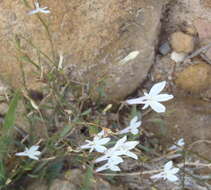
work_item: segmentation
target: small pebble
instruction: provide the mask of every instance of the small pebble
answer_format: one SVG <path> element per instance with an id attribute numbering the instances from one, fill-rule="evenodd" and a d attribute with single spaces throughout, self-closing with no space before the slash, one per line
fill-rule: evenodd
<path id="1" fill-rule="evenodd" d="M 159 52 L 164 56 L 171 52 L 171 48 L 169 42 L 166 42 L 162 44 L 159 49 Z"/>
<path id="2" fill-rule="evenodd" d="M 173 52 L 172 51 L 171 56 L 170 58 L 177 63 L 183 62 L 186 56 L 186 54 L 185 53 L 181 53 Z"/>

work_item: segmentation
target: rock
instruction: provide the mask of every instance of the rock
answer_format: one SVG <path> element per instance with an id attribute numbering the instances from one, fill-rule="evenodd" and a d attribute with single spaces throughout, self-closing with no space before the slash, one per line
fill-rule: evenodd
<path id="1" fill-rule="evenodd" d="M 176 32 L 172 34 L 170 38 L 170 42 L 172 47 L 175 52 L 180 53 L 189 53 L 193 51 L 194 49 L 194 37 L 190 35 L 186 34 L 182 32 Z"/>
<path id="2" fill-rule="evenodd" d="M 166 42 L 164 43 L 160 46 L 159 51 L 163 56 L 166 55 L 171 52 L 171 48 L 169 42 Z"/>
<path id="3" fill-rule="evenodd" d="M 49 41 L 45 29 L 35 14 L 30 16 L 27 13 L 34 8 L 33 1 L 28 1 L 29 7 L 25 6 L 23 1 L 6 0 L 8 1 L 1 1 L 0 12 L 0 23 L 1 27 L 0 32 L 1 37 L 0 46 L 1 55 L 0 60 L 0 69 L 1 77 L 9 83 L 12 87 L 19 88 L 23 88 L 23 74 L 20 68 L 20 64 L 24 70 L 26 86 L 30 89 L 34 87 L 39 88 L 38 84 L 40 77 L 40 73 L 37 69 L 29 60 L 27 56 L 36 63 L 43 66 L 44 73 L 47 73 L 50 68 L 48 61 L 42 56 L 26 41 L 21 36 L 30 41 L 39 49 L 47 55 L 57 63 L 59 52 L 63 52 L 64 58 L 63 67 L 65 71 L 72 70 L 69 74 L 70 79 L 80 80 L 84 82 L 90 81 L 94 87 L 98 80 L 104 78 L 105 90 L 110 100 L 121 99 L 136 89 L 139 84 L 144 80 L 154 60 L 154 51 L 159 32 L 162 10 L 165 0 L 156 1 L 152 0 L 136 1 L 136 3 L 132 0 L 121 1 L 117 0 L 67 0 L 56 1 L 52 0 L 40 2 L 42 7 L 47 6 L 52 14 L 39 14 L 48 26 L 53 44 L 53 48 Z M 136 58 L 123 65 L 119 62 L 132 51 L 139 51 L 140 53 Z M 16 49 L 20 41 L 21 52 Z M 22 58 L 17 61 L 17 57 Z"/>
<path id="4" fill-rule="evenodd" d="M 3 102 L 4 103 L 0 103 L 0 115 L 5 115 L 7 112 L 9 107 L 8 104 Z"/>
<path id="5" fill-rule="evenodd" d="M 187 54 L 183 53 L 178 53 L 173 51 L 171 54 L 171 59 L 177 63 L 183 62 Z"/>
<path id="6" fill-rule="evenodd" d="M 178 73 L 175 82 L 178 87 L 183 89 L 186 91 L 195 93 L 199 93 L 202 91 L 207 89 L 211 84 L 211 66 L 207 64 L 202 61 L 201 60 L 198 64 L 192 65 L 191 65 L 186 68 L 180 73 Z"/>
<path id="7" fill-rule="evenodd" d="M 77 187 L 71 183 L 66 180 L 56 179 L 55 179 L 50 186 L 50 188 L 47 187 L 49 186 L 44 183 L 40 181 L 38 181 L 34 183 L 33 183 L 26 189 L 29 190 L 77 190 Z"/>
<path id="8" fill-rule="evenodd" d="M 207 39 L 211 38 L 211 22 L 206 19 L 203 19 L 199 18 L 195 20 L 194 21 L 194 25 L 197 31 L 199 38 L 200 42 L 202 42 L 206 39 Z"/>
<path id="9" fill-rule="evenodd" d="M 198 35 L 197 34 L 197 31 L 195 27 L 192 25 L 187 25 L 183 27 L 183 31 L 188 34 L 194 36 Z"/>
<path id="10" fill-rule="evenodd" d="M 161 144 L 167 147 L 171 146 L 173 141 L 174 142 L 181 138 L 184 138 L 187 145 L 191 144 L 198 141 L 202 141 L 192 146 L 192 150 L 199 153 L 200 155 L 210 159 L 211 156 L 210 148 L 211 150 L 211 144 L 205 142 L 207 139 L 211 139 L 211 132 L 210 128 L 211 118 L 211 103 L 207 101 L 203 101 L 195 97 L 189 96 L 183 94 L 183 95 L 179 97 L 175 97 L 173 101 L 170 102 L 167 106 L 167 113 L 162 116 L 164 123 L 165 127 L 165 135 L 160 138 Z M 159 136 L 161 135 L 158 129 L 158 125 L 154 124 L 147 125 L 147 129 Z M 154 113 L 149 116 L 150 119 L 156 116 Z"/>

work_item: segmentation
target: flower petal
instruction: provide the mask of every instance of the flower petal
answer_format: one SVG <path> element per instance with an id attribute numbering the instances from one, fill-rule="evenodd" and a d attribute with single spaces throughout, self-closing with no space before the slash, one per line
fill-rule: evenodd
<path id="1" fill-rule="evenodd" d="M 178 168 L 174 168 L 172 169 L 171 170 L 171 174 L 175 174 L 179 172 L 180 169 Z"/>
<path id="2" fill-rule="evenodd" d="M 98 152 L 102 153 L 106 151 L 108 149 L 105 147 L 100 145 L 96 145 L 98 146 L 95 146 L 95 150 Z"/>
<path id="3" fill-rule="evenodd" d="M 150 101 L 150 105 L 153 110 L 158 113 L 162 113 L 165 112 L 166 109 L 165 106 L 155 101 Z"/>
<path id="4" fill-rule="evenodd" d="M 97 142 L 97 144 L 103 145 L 106 144 L 110 141 L 110 138 L 101 138 L 103 139 L 99 139 Z"/>
<path id="5" fill-rule="evenodd" d="M 153 100 L 160 102 L 168 101 L 169 100 L 175 97 L 173 95 L 165 94 L 158 94 L 160 95 L 153 96 Z"/>
<path id="6" fill-rule="evenodd" d="M 174 162 L 171 161 L 167 162 L 164 166 L 164 170 L 167 171 L 172 168 L 173 164 L 173 163 Z"/>
<path id="7" fill-rule="evenodd" d="M 168 175 L 166 176 L 169 181 L 173 182 L 178 181 L 178 177 L 175 175 Z"/>
<path id="8" fill-rule="evenodd" d="M 145 96 L 141 97 L 132 99 L 126 100 L 126 103 L 131 104 L 141 104 L 145 103 L 143 101 L 146 99 Z"/>
<path id="9" fill-rule="evenodd" d="M 131 132 L 133 135 L 137 135 L 139 132 L 139 130 L 137 129 L 132 129 Z"/>
<path id="10" fill-rule="evenodd" d="M 150 104 L 149 105 L 149 101 L 147 101 L 143 104 L 146 104 L 141 108 L 144 109 L 148 108 Z"/>
<path id="11" fill-rule="evenodd" d="M 132 118 L 130 122 L 130 126 L 137 122 L 138 121 L 138 117 L 136 116 Z"/>
<path id="12" fill-rule="evenodd" d="M 110 170 L 115 171 L 121 171 L 119 167 L 116 165 L 111 165 L 109 168 Z"/>
<path id="13" fill-rule="evenodd" d="M 104 156 L 101 156 L 94 161 L 96 163 L 98 163 L 109 159 L 107 155 L 102 155 Z"/>
<path id="14" fill-rule="evenodd" d="M 28 156 L 28 154 L 24 152 L 20 152 L 15 154 L 17 156 Z"/>
<path id="15" fill-rule="evenodd" d="M 164 88 L 166 84 L 166 81 L 162 81 L 162 82 L 157 83 L 154 85 L 153 86 L 150 90 L 149 95 L 152 96 L 158 95 Z"/>
<path id="16" fill-rule="evenodd" d="M 153 179 L 158 179 L 163 178 L 163 172 L 156 174 L 151 176 L 150 178 Z"/>
<path id="17" fill-rule="evenodd" d="M 118 134 L 125 134 L 130 132 L 131 128 L 129 127 L 126 128 L 118 132 Z"/>
<path id="18" fill-rule="evenodd" d="M 33 155 L 28 155 L 28 157 L 34 160 L 39 160 L 39 158 Z"/>
<path id="19" fill-rule="evenodd" d="M 105 164 L 104 165 L 100 167 L 95 170 L 96 172 L 100 172 L 104 170 L 107 170 L 109 167 L 107 163 Z"/>
<path id="20" fill-rule="evenodd" d="M 122 147 L 123 150 L 130 150 L 134 148 L 135 148 L 135 146 L 139 144 L 139 141 L 128 141 L 130 142 L 126 142 Z"/>
<path id="21" fill-rule="evenodd" d="M 39 146 L 34 145 L 28 150 L 33 152 L 39 149 Z"/>
<path id="22" fill-rule="evenodd" d="M 126 154 L 125 155 L 132 158 L 137 160 L 138 158 L 138 157 L 135 153 L 128 151 L 124 153 Z"/>

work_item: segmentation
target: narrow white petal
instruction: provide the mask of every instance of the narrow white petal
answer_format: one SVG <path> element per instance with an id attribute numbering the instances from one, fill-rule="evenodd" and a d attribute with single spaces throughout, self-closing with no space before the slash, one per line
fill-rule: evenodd
<path id="1" fill-rule="evenodd" d="M 116 148 L 117 147 L 122 146 L 127 139 L 127 136 L 125 136 L 123 137 L 117 141 L 114 147 Z"/>
<path id="2" fill-rule="evenodd" d="M 175 168 L 171 169 L 171 174 L 175 174 L 179 172 L 179 168 Z"/>
<path id="3" fill-rule="evenodd" d="M 138 117 L 136 115 L 135 118 L 134 116 L 130 122 L 130 126 L 131 126 L 137 122 L 138 121 Z"/>
<path id="4" fill-rule="evenodd" d="M 183 138 L 182 138 L 178 140 L 177 145 L 180 146 L 184 146 L 185 144 L 185 142 Z"/>
<path id="5" fill-rule="evenodd" d="M 138 158 L 138 157 L 135 153 L 128 151 L 124 154 L 127 156 L 137 160 Z"/>
<path id="6" fill-rule="evenodd" d="M 173 182 L 178 181 L 178 177 L 174 175 L 168 175 L 166 176 L 169 181 Z"/>
<path id="7" fill-rule="evenodd" d="M 105 164 L 104 165 L 100 167 L 95 170 L 96 172 L 100 172 L 108 169 L 109 167 L 107 163 Z"/>
<path id="8" fill-rule="evenodd" d="M 51 13 L 50 12 L 49 10 L 45 10 L 41 9 L 40 12 L 47 14 Z"/>
<path id="9" fill-rule="evenodd" d="M 94 162 L 97 163 L 110 159 L 106 156 L 108 155 L 103 155 L 105 156 L 102 156 L 96 159 Z"/>
<path id="10" fill-rule="evenodd" d="M 88 149 L 92 147 L 90 144 L 86 144 L 79 147 L 82 149 Z"/>
<path id="11" fill-rule="evenodd" d="M 102 153 L 106 151 L 108 149 L 106 147 L 98 145 L 99 146 L 95 146 L 95 150 L 98 152 Z"/>
<path id="12" fill-rule="evenodd" d="M 34 146 L 30 147 L 29 151 L 33 151 L 31 152 L 38 150 L 39 148 L 39 146 L 33 145 Z"/>
<path id="13" fill-rule="evenodd" d="M 29 155 L 28 157 L 34 160 L 39 160 L 39 158 L 33 155 Z"/>
<path id="14" fill-rule="evenodd" d="M 34 154 L 32 155 L 38 156 L 42 153 L 40 151 L 36 151 L 32 153 Z"/>
<path id="15" fill-rule="evenodd" d="M 38 10 L 33 10 L 29 12 L 28 11 L 28 15 L 32 15 L 38 13 Z"/>
<path id="16" fill-rule="evenodd" d="M 166 110 L 165 106 L 155 101 L 151 101 L 150 104 L 151 108 L 156 112 L 158 113 L 162 113 L 166 111 Z"/>
<path id="17" fill-rule="evenodd" d="M 169 149 L 170 150 L 176 150 L 178 147 L 176 145 L 172 145 Z"/>
<path id="18" fill-rule="evenodd" d="M 148 108 L 150 104 L 149 103 L 147 100 L 144 104 L 146 104 L 141 108 L 144 109 Z"/>
<path id="19" fill-rule="evenodd" d="M 140 98 L 137 98 L 126 100 L 126 103 L 131 104 L 144 104 L 144 102 L 143 101 L 147 98 L 143 97 L 138 97 Z"/>
<path id="20" fill-rule="evenodd" d="M 140 121 L 135 123 L 130 127 L 133 128 L 137 128 L 142 125 L 140 124 L 143 122 Z"/>
<path id="21" fill-rule="evenodd" d="M 99 137 L 103 137 L 105 135 L 105 131 L 104 130 L 100 130 L 102 131 L 98 133 L 97 136 Z"/>
<path id="22" fill-rule="evenodd" d="M 115 171 L 121 171 L 119 167 L 115 165 L 111 165 L 109 168 L 110 170 Z"/>
<path id="23" fill-rule="evenodd" d="M 163 173 L 161 171 L 161 173 L 153 175 L 149 178 L 153 179 L 158 179 L 163 178 Z"/>
<path id="24" fill-rule="evenodd" d="M 116 165 L 123 162 L 123 159 L 121 157 L 117 156 L 112 156 L 112 157 L 108 159 L 108 163 L 111 164 Z"/>
<path id="25" fill-rule="evenodd" d="M 169 100 L 175 97 L 173 95 L 165 94 L 160 94 L 155 96 L 154 95 L 153 100 L 160 102 L 168 101 Z"/>
<path id="26" fill-rule="evenodd" d="M 98 139 L 97 144 L 103 145 L 109 142 L 110 140 L 110 138 L 103 138 L 99 140 Z"/>
<path id="27" fill-rule="evenodd" d="M 139 132 L 139 130 L 137 129 L 132 129 L 131 132 L 133 135 L 137 135 Z"/>
<path id="28" fill-rule="evenodd" d="M 28 156 L 28 154 L 24 152 L 19 152 L 21 153 L 17 153 L 14 155 L 19 156 Z"/>
<path id="29" fill-rule="evenodd" d="M 134 148 L 135 148 L 135 146 L 139 144 L 139 141 L 128 141 L 130 142 L 126 142 L 122 147 L 123 149 L 130 150 Z"/>
<path id="30" fill-rule="evenodd" d="M 164 166 L 164 170 L 167 171 L 172 168 L 173 164 L 173 163 L 174 162 L 171 161 L 167 162 Z"/>
<path id="31" fill-rule="evenodd" d="M 120 133 L 117 134 L 125 134 L 130 132 L 131 128 L 129 127 L 126 128 L 118 132 Z"/>
<path id="32" fill-rule="evenodd" d="M 150 91 L 149 94 L 150 96 L 154 96 L 160 93 L 164 88 L 166 84 L 166 81 L 161 81 L 163 82 L 160 82 L 154 85 L 153 86 Z"/>

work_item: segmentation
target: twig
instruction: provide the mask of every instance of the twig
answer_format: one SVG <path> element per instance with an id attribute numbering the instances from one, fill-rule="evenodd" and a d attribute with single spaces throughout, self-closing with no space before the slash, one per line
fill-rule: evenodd
<path id="1" fill-rule="evenodd" d="M 202 54 L 201 52 L 200 57 L 209 64 L 211 65 L 211 61 L 203 52 Z"/>
<path id="2" fill-rule="evenodd" d="M 197 56 L 203 52 L 209 49 L 210 47 L 211 49 L 211 43 L 209 43 L 209 44 L 200 48 L 195 51 L 190 55 L 186 57 L 184 61 L 188 59 L 190 59 L 196 56 Z"/>

